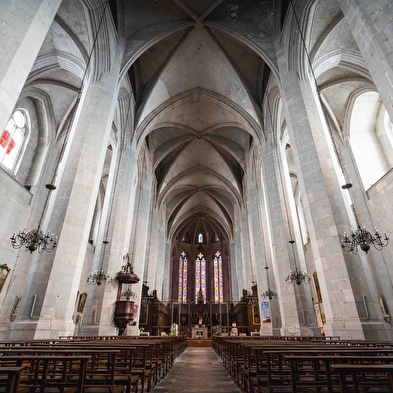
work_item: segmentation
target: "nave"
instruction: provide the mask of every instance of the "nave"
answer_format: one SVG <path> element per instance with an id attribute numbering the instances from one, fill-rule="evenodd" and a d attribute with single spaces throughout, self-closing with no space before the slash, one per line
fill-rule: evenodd
<path id="1" fill-rule="evenodd" d="M 152 391 L 154 393 L 182 393 L 186 392 L 191 393 L 203 392 L 207 393 L 211 392 L 220 393 L 236 393 L 240 392 L 222 365 L 221 361 L 215 353 L 210 347 L 188 347 L 175 361 L 173 368 L 168 377 L 162 380 L 156 385 Z"/>

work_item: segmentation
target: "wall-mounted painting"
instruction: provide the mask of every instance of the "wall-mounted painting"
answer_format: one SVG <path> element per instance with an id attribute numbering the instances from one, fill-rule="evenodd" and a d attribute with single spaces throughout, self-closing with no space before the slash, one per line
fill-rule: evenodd
<path id="1" fill-rule="evenodd" d="M 2 264 L 4 265 L 0 265 L 0 293 L 4 285 L 6 279 L 9 273 L 10 269 L 7 265 L 8 264 Z"/>
<path id="2" fill-rule="evenodd" d="M 262 302 L 261 306 L 262 312 L 262 322 L 265 323 L 271 323 L 270 306 L 269 302 Z"/>
<path id="3" fill-rule="evenodd" d="M 77 312 L 82 313 L 83 313 L 87 297 L 87 292 L 80 294 L 77 308 Z"/>

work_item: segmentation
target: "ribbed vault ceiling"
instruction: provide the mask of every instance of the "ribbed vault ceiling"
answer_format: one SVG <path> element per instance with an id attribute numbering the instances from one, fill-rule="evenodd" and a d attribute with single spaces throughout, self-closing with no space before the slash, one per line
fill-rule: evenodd
<path id="1" fill-rule="evenodd" d="M 137 106 L 135 123 L 137 128 L 136 134 L 140 142 L 145 141 L 151 154 L 157 185 L 157 205 L 166 211 L 168 235 L 173 236 L 182 228 L 195 226 L 202 219 L 227 237 L 232 237 L 236 205 L 240 207 L 243 201 L 243 179 L 246 169 L 246 163 L 252 141 L 259 144 L 262 134 L 260 110 L 264 86 L 270 72 L 263 59 L 238 38 L 228 31 L 235 28 L 262 40 L 270 36 L 273 23 L 271 8 L 275 2 L 259 1 L 244 1 L 240 2 L 183 0 L 170 1 L 158 0 L 143 2 L 124 2 L 122 14 L 124 20 L 123 27 L 129 44 L 144 31 L 177 28 L 170 34 L 166 35 L 148 48 L 130 67 L 128 73 L 134 89 Z"/>
<path id="2" fill-rule="evenodd" d="M 242 206 L 245 197 L 243 180 L 249 166 L 250 149 L 253 143 L 261 147 L 265 138 L 261 108 L 269 78 L 277 73 L 274 43 L 279 35 L 288 4 L 288 0 L 110 0 L 110 7 L 116 28 L 125 41 L 122 74 L 131 84 L 135 107 L 133 118 L 135 131 L 133 135 L 139 147 L 147 145 L 156 182 L 156 206 L 165 213 L 168 237 L 176 236 L 179 230 L 202 220 L 231 238 L 237 208 Z M 37 59 L 27 84 L 32 93 L 47 97 L 57 126 L 64 123 L 82 78 L 94 38 L 89 23 L 98 24 L 104 0 L 64 0 Z M 358 70 L 347 66 L 348 61 L 359 56 L 337 2 L 315 2 L 314 22 L 306 33 L 310 43 L 310 53 L 317 66 L 317 72 L 325 97 L 337 100 L 346 98 L 337 92 L 344 80 L 356 89 Z M 97 47 L 101 49 L 109 48 L 116 38 L 103 35 Z M 105 69 L 113 53 L 106 49 L 97 57 Z M 337 67 L 325 72 L 329 64 L 324 61 L 328 56 L 337 62 Z M 340 51 L 330 42 L 341 42 L 348 50 Z M 337 124 L 342 124 L 345 115 L 339 113 Z M 109 18 L 104 25 L 111 25 Z M 96 9 L 93 18 L 91 9 Z"/>

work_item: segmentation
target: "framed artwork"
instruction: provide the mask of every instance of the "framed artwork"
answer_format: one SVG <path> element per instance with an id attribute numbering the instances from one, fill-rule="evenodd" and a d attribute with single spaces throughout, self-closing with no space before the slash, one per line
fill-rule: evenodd
<path id="1" fill-rule="evenodd" d="M 271 323 L 270 306 L 269 302 L 263 302 L 261 303 L 262 313 L 262 319 L 263 323 Z"/>
<path id="2" fill-rule="evenodd" d="M 136 326 L 137 322 L 138 309 L 138 305 L 135 305 L 134 303 L 133 310 L 133 316 L 130 322 L 129 323 L 130 326 Z"/>
<path id="3" fill-rule="evenodd" d="M 259 325 L 261 322 L 259 306 L 258 304 L 252 306 L 253 324 L 255 325 Z"/>
<path id="4" fill-rule="evenodd" d="M 142 304 L 140 314 L 139 324 L 142 325 L 147 324 L 148 320 L 148 305 L 146 304 Z"/>
<path id="5" fill-rule="evenodd" d="M 315 319 L 316 317 L 318 327 L 320 328 L 323 327 L 323 322 L 321 310 L 321 305 L 320 307 L 319 303 L 314 303 Z"/>
<path id="6" fill-rule="evenodd" d="M 317 302 L 320 303 L 322 303 L 322 297 L 320 289 L 319 282 L 316 270 L 312 275 L 314 286 L 315 293 Z"/>
<path id="7" fill-rule="evenodd" d="M 0 265 L 0 293 L 4 285 L 6 279 L 9 273 L 10 269 L 7 265 L 8 264 L 2 264 L 4 265 Z"/>
<path id="8" fill-rule="evenodd" d="M 87 297 L 87 292 L 80 294 L 77 308 L 77 312 L 82 313 L 83 313 Z"/>

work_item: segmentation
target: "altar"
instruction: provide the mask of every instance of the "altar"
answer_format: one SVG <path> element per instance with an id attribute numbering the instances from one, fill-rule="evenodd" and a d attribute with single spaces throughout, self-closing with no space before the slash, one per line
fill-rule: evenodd
<path id="1" fill-rule="evenodd" d="M 207 339 L 208 337 L 208 328 L 204 327 L 193 327 L 191 328 L 192 332 L 190 333 L 192 333 L 191 337 L 194 339 L 196 338 Z"/>

